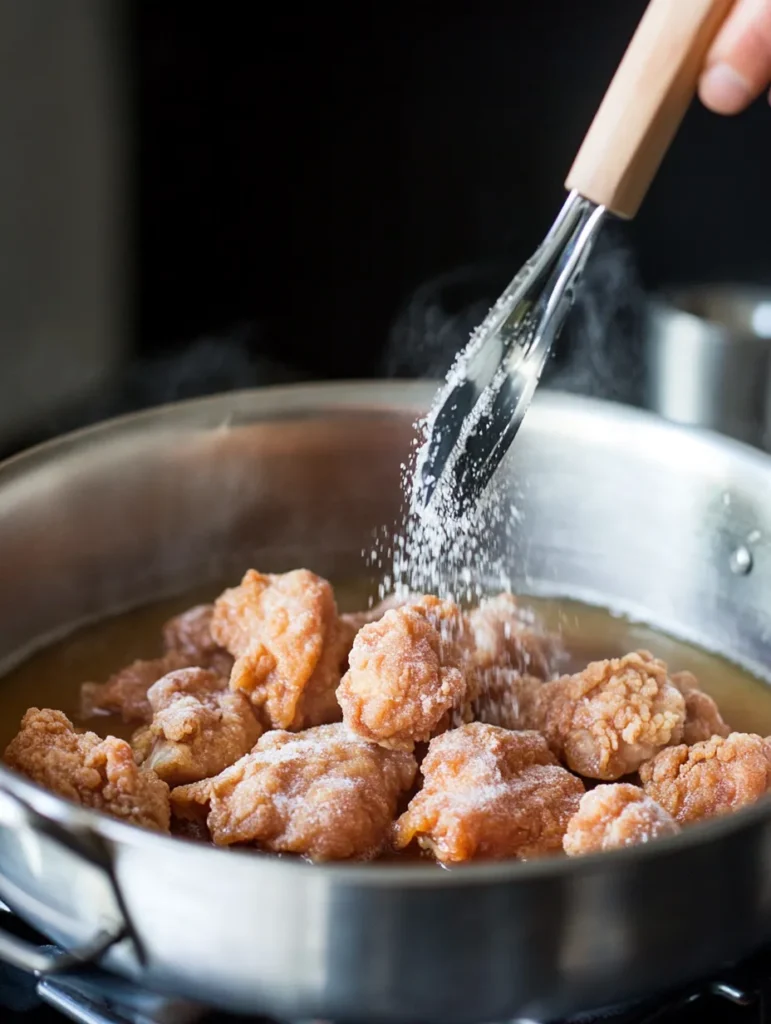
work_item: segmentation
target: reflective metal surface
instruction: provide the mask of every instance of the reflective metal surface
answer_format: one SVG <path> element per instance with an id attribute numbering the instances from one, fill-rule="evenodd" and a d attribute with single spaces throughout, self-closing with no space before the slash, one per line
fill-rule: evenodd
<path id="1" fill-rule="evenodd" d="M 579 860 L 481 865 L 450 871 L 393 864 L 319 867 L 152 835 L 65 803 L 2 768 L 0 787 L 77 836 L 97 835 L 109 860 L 123 905 L 103 869 L 24 817 L 0 816 L 0 898 L 66 949 L 126 923 L 136 932 L 107 953 L 107 965 L 148 985 L 214 1005 L 296 1019 L 463 1022 L 552 1017 L 635 998 L 687 982 L 745 954 L 771 935 L 771 814 L 768 804 L 647 846 Z M 0 467 L 0 655 L 7 660 L 74 623 L 255 565 L 267 570 L 303 565 L 336 577 L 358 570 L 373 528 L 397 515 L 399 466 L 409 450 L 413 421 L 433 395 L 432 385 L 352 384 L 261 391 L 198 401 L 130 418 L 41 448 Z M 766 455 L 719 437 L 692 433 L 636 411 L 584 399 L 544 393 L 537 398 L 502 469 L 516 513 L 510 565 L 521 589 L 571 595 L 625 609 L 763 672 L 771 665 L 771 463 Z M 731 567 L 740 546 L 752 554 L 750 571 L 737 573 Z"/>
<path id="2" fill-rule="evenodd" d="M 703 285 L 674 291 L 651 300 L 647 318 L 645 344 L 646 377 L 645 406 L 676 422 L 708 428 L 768 449 L 771 437 L 771 289 L 747 286 Z"/>
<path id="3" fill-rule="evenodd" d="M 474 508 L 506 454 L 526 414 L 550 351 L 573 305 L 576 289 L 605 217 L 605 208 L 572 191 L 542 244 L 502 294 L 462 351 L 428 420 L 428 440 L 418 464 L 420 506 L 428 506 L 436 493 L 444 511 L 461 514 Z"/>

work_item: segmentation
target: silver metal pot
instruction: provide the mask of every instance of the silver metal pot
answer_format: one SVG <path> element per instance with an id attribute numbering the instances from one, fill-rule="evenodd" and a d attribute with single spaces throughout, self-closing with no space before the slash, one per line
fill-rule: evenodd
<path id="1" fill-rule="evenodd" d="M 771 289 L 743 285 L 702 285 L 675 290 L 653 298 L 648 308 L 645 337 L 645 406 L 672 421 L 711 429 L 767 449 L 771 435 Z"/>
<path id="2" fill-rule="evenodd" d="M 223 1007 L 295 1019 L 473 1022 L 557 1015 L 645 995 L 695 977 L 751 950 L 771 935 L 771 808 L 768 802 L 655 844 L 583 859 L 477 865 L 449 872 L 396 864 L 311 866 L 302 862 L 213 848 L 145 832 L 65 802 L 0 768 L 0 897 L 64 948 L 106 946 L 105 966 L 154 987 Z M 429 385 L 395 383 L 287 388 L 195 401 L 114 422 L 37 449 L 0 467 L 0 656 L 8 660 L 72 625 L 253 564 L 268 569 L 304 564 L 336 578 L 357 570 L 372 529 L 397 512 L 399 468 L 412 438 L 411 423 L 433 394 Z M 720 437 L 690 432 L 629 408 L 551 393 L 536 400 L 504 471 L 519 515 L 510 558 L 522 589 L 578 596 L 631 611 L 762 672 L 771 664 L 771 461 L 763 454 Z M 0 955 L 43 970 L 58 966 L 5 936 Z"/>

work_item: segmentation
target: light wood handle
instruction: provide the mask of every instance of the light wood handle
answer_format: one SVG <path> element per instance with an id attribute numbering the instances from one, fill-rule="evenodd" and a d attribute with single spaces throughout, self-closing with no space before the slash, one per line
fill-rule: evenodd
<path id="1" fill-rule="evenodd" d="M 651 0 L 584 140 L 566 181 L 567 188 L 627 219 L 634 217 L 693 98 L 708 49 L 735 0 Z"/>

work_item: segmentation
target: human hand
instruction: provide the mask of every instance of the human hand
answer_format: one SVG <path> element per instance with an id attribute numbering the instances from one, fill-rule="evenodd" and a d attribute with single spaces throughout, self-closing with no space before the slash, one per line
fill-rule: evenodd
<path id="1" fill-rule="evenodd" d="M 735 114 L 745 109 L 771 83 L 771 0 L 738 0 L 710 50 L 699 85 L 699 94 L 702 101 L 709 109 L 720 114 Z"/>

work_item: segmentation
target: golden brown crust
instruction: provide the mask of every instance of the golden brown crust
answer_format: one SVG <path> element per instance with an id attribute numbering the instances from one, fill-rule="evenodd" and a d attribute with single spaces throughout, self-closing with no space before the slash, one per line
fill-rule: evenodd
<path id="1" fill-rule="evenodd" d="M 345 663 L 351 633 L 340 626 L 332 588 L 327 581 L 306 570 L 298 570 L 281 575 L 264 575 L 249 569 L 239 586 L 226 591 L 216 601 L 211 626 L 212 637 L 236 658 L 230 681 L 231 689 L 244 692 L 271 727 L 295 730 L 339 720 L 341 714 L 334 695 Z"/>
<path id="2" fill-rule="evenodd" d="M 150 686 L 169 672 L 188 667 L 188 659 L 177 652 L 170 652 L 160 658 L 149 660 L 137 660 L 114 674 L 104 684 L 85 682 L 81 688 L 81 716 L 86 719 L 104 714 L 119 714 L 125 722 L 148 723 L 153 715 L 147 696 Z"/>
<path id="3" fill-rule="evenodd" d="M 682 824 L 731 812 L 756 801 L 766 793 L 771 785 L 771 741 L 754 734 L 732 733 L 726 738 L 717 735 L 689 747 L 684 744 L 663 750 L 650 761 L 640 767 L 640 778 L 646 792 Z"/>
<path id="4" fill-rule="evenodd" d="M 543 731 L 551 747 L 572 770 L 586 777 L 612 781 L 634 772 L 660 749 L 681 740 L 685 719 L 685 701 L 679 690 L 668 677 L 666 665 L 647 652 L 641 651 L 620 658 L 592 663 L 582 672 L 543 684 L 535 696 L 529 726 Z"/>
<path id="5" fill-rule="evenodd" d="M 102 684 L 83 685 L 86 713 L 121 713 L 126 721 L 142 723 L 131 742 L 78 732 L 61 712 L 30 710 L 6 754 L 9 763 L 58 794 L 132 822 L 168 831 L 171 805 L 175 834 L 323 860 L 376 857 L 391 840 L 399 850 L 415 843 L 447 865 L 475 859 L 528 858 L 565 851 L 573 855 L 643 842 L 677 831 L 680 823 L 735 809 L 771 789 L 771 740 L 730 733 L 716 705 L 687 671 L 670 676 L 665 664 L 644 651 L 590 664 L 584 671 L 554 678 L 565 651 L 506 593 L 483 601 L 471 612 L 430 594 L 389 599 L 367 612 L 339 616 L 331 584 L 304 569 L 277 576 L 250 571 L 212 605 L 198 605 L 164 624 L 164 657 L 134 662 Z M 598 786 L 584 797 L 583 782 L 558 762 L 575 772 L 605 782 L 638 772 L 646 790 L 623 784 Z M 423 788 L 415 793 L 416 754 L 422 759 Z M 407 812 L 393 820 L 411 794 Z"/>
<path id="6" fill-rule="evenodd" d="M 401 607 L 407 603 L 407 598 L 392 595 L 375 604 L 370 610 L 341 614 L 340 619 L 343 626 L 348 630 L 352 642 L 358 632 L 364 626 L 379 621 L 387 611 Z"/>
<path id="7" fill-rule="evenodd" d="M 169 787 L 151 771 L 144 771 L 136 766 L 130 745 L 112 736 L 102 739 L 92 732 L 77 733 L 69 720 L 62 712 L 48 709 L 29 708 L 22 721 L 20 731 L 7 747 L 4 757 L 5 763 L 56 794 L 89 808 L 109 814 L 126 822 L 161 831 L 169 831 Z"/>
<path id="8" fill-rule="evenodd" d="M 390 751 L 354 738 L 342 724 L 320 726 L 297 734 L 279 730 L 265 734 L 252 751 L 214 779 L 173 790 L 172 803 L 176 815 L 193 821 L 208 809 L 207 822 L 213 841 L 219 845 L 254 843 L 267 850 L 300 854 L 315 860 L 368 859 L 378 854 L 387 840 L 400 794 L 411 786 L 418 766 L 410 753 Z"/>
<path id="9" fill-rule="evenodd" d="M 722 717 L 715 700 L 700 689 L 695 676 L 686 670 L 672 675 L 671 680 L 684 696 L 686 715 L 682 740 L 688 746 L 710 739 L 714 735 L 726 737 L 730 734 L 731 730 Z"/>
<path id="10" fill-rule="evenodd" d="M 459 727 L 433 739 L 421 767 L 424 783 L 394 827 L 395 846 L 402 849 L 415 840 L 444 863 L 457 863 L 474 859 L 527 858 L 560 850 L 569 819 L 577 809 L 583 789 L 581 781 L 559 766 L 542 736 L 535 732 L 513 732 L 479 722 Z"/>
<path id="11" fill-rule="evenodd" d="M 135 734 L 132 743 L 137 761 L 152 769 L 171 786 L 187 784 L 216 775 L 251 750 L 263 731 L 246 696 L 229 690 L 221 676 L 214 672 L 200 668 L 189 668 L 170 673 L 154 684 L 147 693 L 153 713 L 152 723 Z"/>
<path id="12" fill-rule="evenodd" d="M 474 716 L 478 721 L 512 730 L 529 729 L 541 724 L 540 717 L 536 712 L 536 702 L 543 683 L 541 679 L 522 675 L 517 669 L 493 666 L 485 670 L 480 677 L 480 693 L 474 704 Z"/>
<path id="13" fill-rule="evenodd" d="M 670 814 L 638 787 L 625 783 L 598 786 L 583 795 L 578 809 L 570 820 L 563 842 L 564 851 L 571 856 L 591 853 L 648 842 L 657 838 L 678 833 L 679 827 Z"/>
<path id="14" fill-rule="evenodd" d="M 195 607 L 168 621 L 163 628 L 164 654 L 161 658 L 137 660 L 114 674 L 104 683 L 85 682 L 81 688 L 81 716 L 86 719 L 104 714 L 119 714 L 126 723 L 150 723 L 152 711 L 147 695 L 149 688 L 169 673 L 186 668 L 199 667 L 210 669 L 227 679 L 233 667 L 233 657 L 215 642 L 210 631 L 213 605 L 202 605 Z"/>
<path id="15" fill-rule="evenodd" d="M 163 628 L 163 641 L 166 654 L 175 653 L 184 658 L 188 666 L 210 669 L 227 678 L 231 673 L 234 661 L 232 656 L 214 640 L 211 634 L 211 623 L 214 611 L 214 604 L 206 604 L 193 607 L 166 622 Z"/>
<path id="16" fill-rule="evenodd" d="M 339 685 L 337 696 L 346 725 L 358 736 L 392 749 L 412 750 L 416 742 L 423 742 L 447 726 L 453 714 L 461 714 L 469 701 L 469 688 L 464 665 L 464 649 L 455 637 L 463 621 L 455 604 L 426 599 L 385 612 L 381 619 L 363 627 L 357 635 L 349 656 L 349 669 Z"/>
<path id="17" fill-rule="evenodd" d="M 516 599 L 510 594 L 502 593 L 495 597 L 483 599 L 477 607 L 467 614 L 474 645 L 474 659 L 480 669 L 499 668 L 511 669 L 522 675 L 545 680 L 552 675 L 552 662 L 556 654 L 556 641 L 533 626 L 525 617 Z"/>

